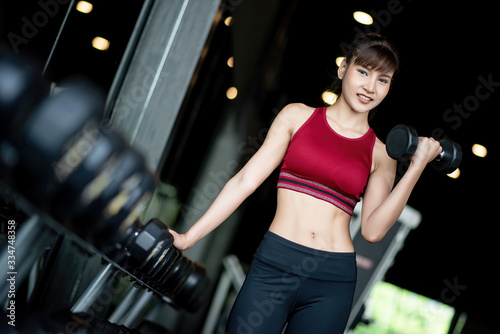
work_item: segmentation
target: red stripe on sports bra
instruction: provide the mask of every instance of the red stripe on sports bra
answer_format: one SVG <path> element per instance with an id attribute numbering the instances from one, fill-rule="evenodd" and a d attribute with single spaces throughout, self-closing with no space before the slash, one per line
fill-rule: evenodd
<path id="1" fill-rule="evenodd" d="M 333 189 L 318 182 L 308 180 L 286 172 L 280 172 L 277 187 L 279 188 L 283 188 L 307 194 L 319 199 L 324 200 L 336 206 L 347 213 L 352 216 L 354 208 L 359 200 L 349 197 Z"/>

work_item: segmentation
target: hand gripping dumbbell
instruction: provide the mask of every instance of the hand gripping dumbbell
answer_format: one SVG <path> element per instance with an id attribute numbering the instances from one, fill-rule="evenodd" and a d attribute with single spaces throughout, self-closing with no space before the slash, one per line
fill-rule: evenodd
<path id="1" fill-rule="evenodd" d="M 405 161 L 410 159 L 416 151 L 418 144 L 418 136 L 415 129 L 406 125 L 396 125 L 389 133 L 386 140 L 386 148 L 387 152 L 390 157 L 399 161 Z M 439 140 L 439 142 L 443 150 L 430 164 L 436 170 L 443 173 L 448 174 L 452 172 L 458 168 L 462 160 L 462 151 L 460 145 L 448 138 Z"/>
<path id="2" fill-rule="evenodd" d="M 164 223 L 157 219 L 152 219 L 144 226 L 138 221 L 130 226 L 122 241 L 122 245 L 128 254 L 128 258 L 124 266 L 128 271 L 159 293 L 170 298 L 175 305 L 185 308 L 190 311 L 195 311 L 206 301 L 209 292 L 210 281 L 204 268 L 186 257 L 177 249 L 173 245 L 174 238 Z"/>

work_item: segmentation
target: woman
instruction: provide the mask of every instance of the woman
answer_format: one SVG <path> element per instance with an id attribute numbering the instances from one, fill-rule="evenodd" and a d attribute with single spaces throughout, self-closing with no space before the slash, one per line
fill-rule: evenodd
<path id="1" fill-rule="evenodd" d="M 354 206 L 363 193 L 361 228 L 362 236 L 369 242 L 378 242 L 398 219 L 416 183 L 428 162 L 434 159 L 442 149 L 435 139 L 420 137 L 417 150 L 406 173 L 393 190 L 397 162 L 388 157 L 385 146 L 375 135 L 368 122 L 369 112 L 382 102 L 389 92 L 393 76 L 398 67 L 397 54 L 388 42 L 377 34 L 361 35 L 352 43 L 344 60 L 338 69 L 335 90 L 340 94 L 335 104 L 327 108 L 314 108 L 299 104 L 288 104 L 276 117 L 262 146 L 241 170 L 227 183 L 206 213 L 184 234 L 173 233 L 175 246 L 182 250 L 189 248 L 217 227 L 281 164 L 276 214 L 255 255 L 245 282 L 233 307 L 227 326 L 227 333 L 280 333 L 286 323 L 286 333 L 343 333 L 352 304 L 356 278 L 355 254 L 349 231 L 349 224 Z"/>

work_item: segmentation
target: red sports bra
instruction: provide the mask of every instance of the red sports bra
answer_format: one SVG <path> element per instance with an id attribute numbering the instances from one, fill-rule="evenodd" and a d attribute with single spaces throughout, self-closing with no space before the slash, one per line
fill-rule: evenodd
<path id="1" fill-rule="evenodd" d="M 375 134 L 371 128 L 361 137 L 352 139 L 340 135 L 333 130 L 328 123 L 326 116 L 326 107 L 317 108 L 309 118 L 298 130 L 292 138 L 283 161 L 277 187 L 298 191 L 328 202 L 336 206 L 351 215 L 365 188 L 370 174 L 372 162 L 372 153 L 376 138 Z"/>

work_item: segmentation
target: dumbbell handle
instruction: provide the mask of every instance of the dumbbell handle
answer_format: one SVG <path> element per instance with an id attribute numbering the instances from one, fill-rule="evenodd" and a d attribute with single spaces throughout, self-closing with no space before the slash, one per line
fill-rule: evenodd
<path id="1" fill-rule="evenodd" d="M 444 150 L 440 152 L 434 160 L 439 161 L 443 158 L 445 153 Z"/>

